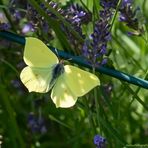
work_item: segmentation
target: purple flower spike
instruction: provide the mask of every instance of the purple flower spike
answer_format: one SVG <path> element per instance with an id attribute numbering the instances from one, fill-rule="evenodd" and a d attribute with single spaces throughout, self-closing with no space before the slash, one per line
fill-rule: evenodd
<path id="1" fill-rule="evenodd" d="M 112 14 L 110 10 L 111 9 L 105 9 L 100 11 L 100 20 L 98 20 L 95 24 L 94 30 L 92 34 L 91 34 L 88 42 L 88 39 L 86 39 L 83 45 L 82 50 L 84 57 L 86 57 L 88 61 L 91 65 L 95 67 L 96 66 L 100 65 L 103 58 L 103 57 L 107 52 L 106 50 L 108 41 L 112 40 L 111 39 L 110 28 L 110 23 L 109 25 L 111 18 Z M 104 64 L 106 63 L 104 62 L 103 62 Z"/>
<path id="2" fill-rule="evenodd" d="M 119 19 L 120 21 L 125 23 L 128 27 L 134 30 L 134 32 L 136 31 L 138 35 L 141 35 L 144 31 L 144 30 L 143 26 L 145 22 L 144 17 L 143 17 L 139 7 L 138 7 L 135 9 L 133 9 L 132 4 L 133 0 L 122 0 L 121 8 L 119 9 L 120 13 L 120 17 Z M 137 35 L 135 34 L 133 33 L 133 35 Z M 130 35 L 132 35 L 131 33 Z"/>
<path id="3" fill-rule="evenodd" d="M 28 126 L 31 130 L 33 133 L 40 132 L 42 134 L 43 134 L 47 132 L 47 129 L 45 125 L 45 121 L 44 121 L 43 117 L 38 117 L 33 113 L 31 112 L 28 117 Z"/>
<path id="4" fill-rule="evenodd" d="M 101 63 L 101 65 L 106 65 L 108 61 L 107 58 L 104 58 Z"/>
<path id="5" fill-rule="evenodd" d="M 26 34 L 27 33 L 31 31 L 34 31 L 33 25 L 30 23 L 27 24 L 26 23 L 22 29 L 22 33 Z"/>
<path id="6" fill-rule="evenodd" d="M 99 135 L 95 135 L 94 139 L 94 143 L 96 146 L 96 148 L 106 148 L 106 139 L 102 137 Z"/>
<path id="7" fill-rule="evenodd" d="M 127 5 L 131 5 L 133 1 L 134 0 L 122 0 L 122 7 L 125 7 Z"/>
<path id="8" fill-rule="evenodd" d="M 0 23 L 0 30 L 9 30 L 10 28 L 11 27 L 9 23 Z"/>
<path id="9" fill-rule="evenodd" d="M 118 1 L 119 0 L 100 0 L 100 5 L 104 8 L 116 8 Z"/>

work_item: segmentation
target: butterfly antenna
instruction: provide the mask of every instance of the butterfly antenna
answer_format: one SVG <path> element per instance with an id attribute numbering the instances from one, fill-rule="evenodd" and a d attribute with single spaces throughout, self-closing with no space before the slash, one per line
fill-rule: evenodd
<path id="1" fill-rule="evenodd" d="M 73 60 L 71 59 L 73 58 L 70 58 L 66 60 L 70 61 Z"/>
<path id="2" fill-rule="evenodd" d="M 58 51 L 55 47 L 54 49 L 58 58 L 60 58 L 59 53 L 58 55 Z"/>

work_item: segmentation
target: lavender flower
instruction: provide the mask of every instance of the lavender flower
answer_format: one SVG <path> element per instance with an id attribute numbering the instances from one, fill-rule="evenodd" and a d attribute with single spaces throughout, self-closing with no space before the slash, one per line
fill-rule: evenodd
<path id="1" fill-rule="evenodd" d="M 122 4 L 121 7 L 126 7 L 127 5 L 131 5 L 133 0 L 122 0 Z"/>
<path id="2" fill-rule="evenodd" d="M 10 24 L 8 23 L 0 23 L 0 30 L 9 30 L 10 28 Z"/>
<path id="3" fill-rule="evenodd" d="M 110 23 L 113 13 L 112 9 L 116 8 L 118 1 L 119 0 L 111 0 L 113 1 L 107 0 L 100 0 L 100 4 L 103 8 L 104 9 L 100 11 L 99 16 L 100 14 L 100 18 L 99 20 L 95 22 L 95 25 L 94 30 L 89 40 L 87 39 L 84 44 L 82 50 L 83 54 L 87 59 L 88 61 L 93 67 L 106 64 L 107 62 L 107 58 L 104 58 L 104 56 L 107 52 L 107 44 L 111 39 L 110 27 Z"/>
<path id="4" fill-rule="evenodd" d="M 8 23 L 6 18 L 4 14 L 1 12 L 0 13 L 0 30 L 9 30 L 11 27 L 9 23 Z"/>
<path id="5" fill-rule="evenodd" d="M 24 25 L 22 29 L 22 33 L 25 34 L 31 31 L 32 33 L 34 30 L 34 26 L 30 23 L 28 23 Z"/>
<path id="6" fill-rule="evenodd" d="M 94 139 L 94 143 L 96 146 L 96 148 L 106 148 L 106 139 L 102 137 L 99 135 L 95 135 Z"/>
<path id="7" fill-rule="evenodd" d="M 18 4 L 16 0 L 10 0 L 9 3 L 9 11 L 14 20 L 14 21 L 18 22 L 22 17 L 20 12 L 16 9 Z"/>
<path id="8" fill-rule="evenodd" d="M 91 13 L 86 11 L 87 10 L 84 10 L 81 6 L 77 5 L 79 4 L 73 5 L 74 4 L 70 5 L 64 13 L 66 17 L 66 19 L 73 27 L 76 32 L 84 39 L 85 39 L 85 36 L 82 31 L 82 26 L 83 24 L 87 24 L 91 21 L 92 17 L 91 19 Z M 82 49 L 82 43 L 74 37 L 70 30 L 64 26 L 63 29 L 66 34 L 69 41 L 73 47 L 72 48 L 79 51 Z"/>
<path id="9" fill-rule="evenodd" d="M 89 23 L 91 20 L 91 15 L 93 15 L 89 12 L 85 11 L 82 7 L 77 4 L 75 5 L 73 4 L 69 6 L 65 12 L 67 14 L 66 18 L 67 16 L 67 20 L 73 24 L 78 25 L 76 26 L 80 26 L 80 25 Z"/>
<path id="10" fill-rule="evenodd" d="M 105 9 L 100 11 L 100 20 L 95 23 L 94 31 L 91 35 L 89 40 L 86 40 L 84 44 L 82 49 L 83 55 L 87 58 L 89 63 L 94 66 L 100 65 L 101 63 L 105 64 L 106 63 L 103 63 L 107 61 L 103 60 L 103 56 L 106 54 L 106 50 L 108 41 L 111 39 L 110 29 L 110 25 L 109 22 L 111 18 L 112 15 L 109 9 Z M 102 59 L 103 61 L 102 63 Z"/>
<path id="11" fill-rule="evenodd" d="M 144 19 L 140 11 L 140 7 L 139 9 L 138 7 L 134 10 L 132 6 L 132 0 L 123 0 L 122 3 L 120 10 L 119 8 L 120 12 L 120 21 L 123 22 L 129 27 L 135 31 L 128 34 L 133 35 L 138 35 L 136 34 L 140 35 L 142 34 L 144 29 L 143 30 Z M 141 16 L 138 16 L 139 15 Z M 135 32 L 137 33 L 134 33 Z"/>
<path id="12" fill-rule="evenodd" d="M 48 24 L 44 18 L 36 11 L 36 9 L 29 4 L 27 6 L 27 16 L 29 20 L 30 21 L 36 26 L 40 26 L 40 25 L 42 26 L 43 24 L 46 25 L 44 24 L 48 25 Z M 46 6 L 42 3 L 39 4 L 42 9 L 48 14 L 48 16 L 53 18 L 54 19 L 58 20 L 58 19 Z M 61 14 L 63 14 L 63 10 L 60 8 L 59 7 L 57 3 L 51 1 L 50 0 L 49 5 L 55 9 L 55 10 Z"/>
<path id="13" fill-rule="evenodd" d="M 9 9 L 9 11 L 13 17 L 13 18 L 15 21 L 19 21 L 22 17 L 21 18 L 21 13 L 19 11 L 12 7 L 12 8 Z"/>
<path id="14" fill-rule="evenodd" d="M 82 32 L 82 25 L 85 24 L 86 24 L 91 21 L 91 13 L 86 11 L 82 7 L 77 4 L 75 5 L 73 4 L 67 7 L 65 7 L 65 9 L 60 8 L 58 4 L 54 2 L 50 1 L 49 4 L 52 7 L 59 13 L 66 18 L 64 19 L 69 22 L 77 33 L 83 38 L 85 38 L 85 37 Z M 45 31 L 43 32 L 49 34 L 51 28 L 50 27 L 44 18 L 38 14 L 38 12 L 30 5 L 28 5 L 28 18 L 33 25 L 34 23 L 35 28 L 39 28 L 38 27 L 42 28 L 42 31 Z M 75 49 L 80 50 L 82 47 L 82 45 L 79 40 L 77 40 L 76 36 L 75 38 L 69 29 L 61 22 L 61 26 L 60 26 L 62 31 L 66 34 L 67 38 L 69 41 L 73 49 Z M 45 5 L 41 3 L 40 6 L 48 15 L 50 17 L 51 17 L 57 21 L 60 21 Z M 51 34 L 48 35 L 51 37 Z M 49 42 L 49 39 L 48 40 Z"/>
<path id="15" fill-rule="evenodd" d="M 11 79 L 11 84 L 16 90 L 17 88 L 17 90 L 19 94 L 20 95 L 24 95 L 25 92 L 27 92 L 27 90 L 24 86 L 19 79 L 13 79 L 12 81 Z"/>
<path id="16" fill-rule="evenodd" d="M 104 8 L 116 8 L 117 5 L 119 0 L 100 0 L 100 5 Z"/>
<path id="17" fill-rule="evenodd" d="M 28 117 L 28 126 L 31 130 L 33 133 L 40 132 L 42 134 L 46 133 L 47 131 L 47 129 L 45 125 L 45 121 L 44 121 L 43 117 L 39 117 L 35 116 L 35 114 L 31 112 Z"/>
<path id="18" fill-rule="evenodd" d="M 102 85 L 102 90 L 104 93 L 106 97 L 110 98 L 111 97 L 111 93 L 112 93 L 114 87 L 112 83 L 110 83 Z"/>
<path id="19" fill-rule="evenodd" d="M 32 27 L 32 30 L 35 32 L 37 32 L 40 28 L 41 30 L 45 37 L 46 36 L 48 37 L 46 38 L 49 43 L 49 40 L 53 39 L 53 37 L 51 33 L 52 32 L 50 27 L 44 17 L 42 17 L 29 3 L 27 6 L 27 17 L 30 25 L 31 23 Z M 40 7 L 49 15 L 47 16 L 54 18 L 52 19 L 57 19 L 57 17 L 48 10 L 42 2 L 40 5 Z M 62 13 L 61 10 L 60 8 L 59 10 L 57 3 L 55 3 L 51 1 L 50 0 L 49 5 L 52 6 L 55 10 L 56 8 L 57 12 Z"/>
<path id="20" fill-rule="evenodd" d="M 27 4 L 27 16 L 28 20 L 33 24 L 36 24 L 40 18 L 38 18 L 38 12 L 29 4 Z"/>
<path id="21" fill-rule="evenodd" d="M 138 8 L 137 8 L 134 10 L 132 6 L 133 0 L 122 0 L 121 3 L 120 10 L 119 8 L 120 14 L 120 21 L 123 22 L 129 27 L 135 31 L 128 34 L 133 35 L 140 35 L 144 32 L 143 25 L 145 21 L 144 20 L 143 16 L 141 15 L 140 16 L 140 17 L 137 15 L 141 14 L 140 9 Z M 117 3 L 118 5 L 118 0 L 100 0 L 100 5 L 105 9 L 116 9 Z"/>

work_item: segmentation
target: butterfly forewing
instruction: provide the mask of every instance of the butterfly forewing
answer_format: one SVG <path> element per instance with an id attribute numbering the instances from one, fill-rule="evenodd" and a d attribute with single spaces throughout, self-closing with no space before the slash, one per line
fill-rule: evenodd
<path id="1" fill-rule="evenodd" d="M 100 85 L 100 81 L 99 81 L 98 77 L 91 73 L 83 70 L 77 67 L 69 65 L 65 65 L 67 66 L 64 66 L 65 72 L 65 79 L 68 86 L 74 94 L 74 95 L 78 96 L 82 96 L 89 92 L 92 89 L 98 85 Z"/>
<path id="2" fill-rule="evenodd" d="M 66 76 L 65 78 L 65 73 L 61 75 L 60 75 L 55 84 L 52 90 L 51 94 L 51 98 L 55 104 L 57 108 L 58 107 L 62 107 L 65 108 L 73 106 L 77 100 L 77 96 L 75 96 L 67 84 L 65 80 Z"/>
<path id="3" fill-rule="evenodd" d="M 43 68 L 46 67 L 50 67 L 54 65 L 55 64 L 59 63 L 57 56 L 40 40 L 36 38 L 30 37 L 26 37 L 26 41 L 24 53 L 24 60 L 27 65 L 33 67 L 39 67 Z"/>

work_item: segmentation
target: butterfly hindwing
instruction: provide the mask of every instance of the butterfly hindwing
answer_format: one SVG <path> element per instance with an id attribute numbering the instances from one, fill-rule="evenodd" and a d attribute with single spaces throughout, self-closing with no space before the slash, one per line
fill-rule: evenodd
<path id="1" fill-rule="evenodd" d="M 22 71 L 20 75 L 21 80 L 25 86 L 26 86 L 30 93 L 31 91 L 36 92 L 43 93 L 48 92 L 51 88 L 51 86 L 49 85 L 52 78 L 52 69 L 38 68 L 31 68 L 28 66 L 26 67 L 22 70 Z"/>
<path id="2" fill-rule="evenodd" d="M 25 63 L 29 66 L 36 67 L 50 67 L 50 66 L 58 63 L 59 62 L 57 57 L 44 43 L 40 40 L 36 38 L 30 37 L 25 37 L 26 41 L 24 53 L 24 59 Z"/>
<path id="3" fill-rule="evenodd" d="M 65 108 L 73 106 L 77 100 L 77 96 L 75 96 L 67 84 L 67 82 L 65 78 L 66 78 L 65 75 L 65 73 L 60 76 L 59 77 L 56 82 L 52 90 L 51 94 L 51 98 L 55 104 L 57 108 L 58 107 L 62 107 Z"/>

